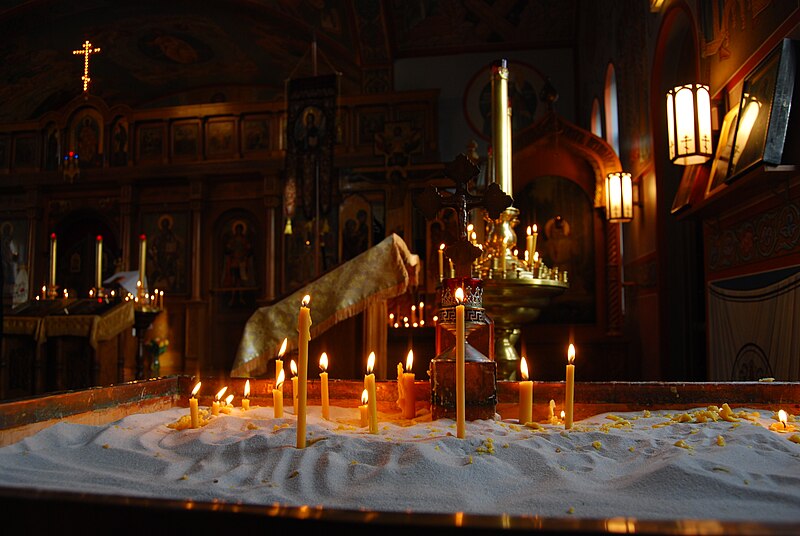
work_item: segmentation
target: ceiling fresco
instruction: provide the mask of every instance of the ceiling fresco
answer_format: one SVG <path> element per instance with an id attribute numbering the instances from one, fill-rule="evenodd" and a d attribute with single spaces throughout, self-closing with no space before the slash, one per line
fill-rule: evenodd
<path id="1" fill-rule="evenodd" d="M 210 3 L 184 0 L 120 2 L 116 0 L 87 0 L 78 2 L 31 0 L 4 3 L 0 10 L 0 51 L 5 61 L 0 65 L 0 121 L 7 122 L 39 118 L 48 111 L 59 109 L 82 93 L 83 57 L 71 54 L 87 40 L 102 50 L 90 58 L 91 93 L 104 99 L 110 106 L 123 105 L 139 108 L 232 101 L 267 101 L 283 99 L 287 79 L 313 74 L 312 42 L 316 41 L 317 73 L 341 72 L 340 90 L 344 95 L 368 91 L 365 72 L 390 72 L 393 59 L 405 56 L 450 54 L 500 46 L 518 48 L 571 40 L 576 1 L 444 0 L 341 0 L 216 0 Z"/>

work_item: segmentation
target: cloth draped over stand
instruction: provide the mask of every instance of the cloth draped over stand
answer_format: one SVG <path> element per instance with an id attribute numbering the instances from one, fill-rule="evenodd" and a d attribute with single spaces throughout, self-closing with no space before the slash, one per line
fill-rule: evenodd
<path id="1" fill-rule="evenodd" d="M 246 323 L 231 373 L 231 377 L 252 377 L 265 375 L 271 370 L 270 363 L 277 355 L 283 340 L 287 338 L 287 351 L 297 347 L 297 321 L 302 298 L 306 295 L 311 295 L 310 307 L 312 320 L 311 333 L 312 339 L 340 322 L 367 310 L 386 310 L 385 301 L 405 293 L 409 286 L 417 286 L 420 267 L 419 256 L 411 253 L 403 239 L 396 234 L 392 234 L 378 244 L 313 281 L 275 304 L 259 308 Z M 379 322 L 368 322 L 367 329 L 372 325 L 380 325 L 384 330 L 387 322 L 385 314 Z"/>
<path id="2" fill-rule="evenodd" d="M 734 289 L 728 282 L 727 289 L 723 282 L 710 284 L 708 308 L 709 322 L 709 381 L 744 381 L 772 377 L 779 381 L 800 381 L 800 272 L 796 267 L 793 274 L 776 273 L 772 280 L 753 284 L 742 282 Z"/>

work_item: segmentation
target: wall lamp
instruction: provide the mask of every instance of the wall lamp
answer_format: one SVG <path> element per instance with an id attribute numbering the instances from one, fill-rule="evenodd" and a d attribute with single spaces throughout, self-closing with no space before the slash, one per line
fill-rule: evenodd
<path id="1" fill-rule="evenodd" d="M 701 84 L 691 83 L 678 86 L 668 91 L 666 96 L 667 112 L 667 123 L 670 159 L 674 164 L 683 165 L 703 164 L 713 156 L 712 144 L 711 109 L 709 86 Z"/>

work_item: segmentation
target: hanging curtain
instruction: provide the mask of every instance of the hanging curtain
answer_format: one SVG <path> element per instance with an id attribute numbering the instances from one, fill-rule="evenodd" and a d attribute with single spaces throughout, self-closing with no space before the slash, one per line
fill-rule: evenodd
<path id="1" fill-rule="evenodd" d="M 747 289 L 744 283 L 757 281 L 755 277 L 740 280 L 738 285 L 729 281 L 710 284 L 708 305 L 709 325 L 709 381 L 744 381 L 771 378 L 780 381 L 796 381 L 800 379 L 800 269 L 794 269 L 794 273 L 782 271 L 778 279 L 760 285 L 751 283 Z"/>

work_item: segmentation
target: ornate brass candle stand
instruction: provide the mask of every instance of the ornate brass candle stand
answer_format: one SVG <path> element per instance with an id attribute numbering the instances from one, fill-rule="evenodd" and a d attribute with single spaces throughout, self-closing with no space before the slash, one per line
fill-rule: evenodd
<path id="1" fill-rule="evenodd" d="M 521 327 L 537 319 L 553 298 L 563 293 L 569 286 L 566 272 L 559 273 L 558 268 L 550 269 L 540 261 L 535 262 L 531 259 L 528 263 L 510 254 L 516 246 L 517 238 L 514 228 L 518 222 L 519 210 L 510 206 L 495 220 L 487 218 L 491 226 L 488 233 L 482 256 L 475 263 L 473 273 L 484 280 L 484 291 L 487 313 L 494 322 L 495 329 L 494 342 L 494 357 L 498 367 L 498 377 L 503 380 L 516 380 L 520 362 L 520 357 L 515 347 L 521 333 Z"/>

